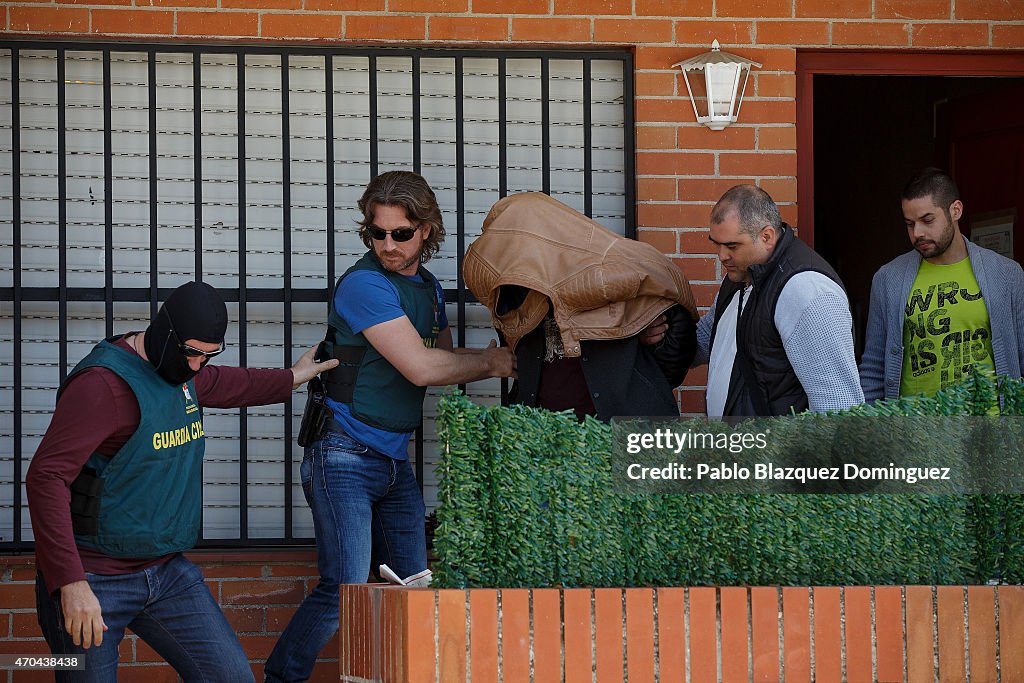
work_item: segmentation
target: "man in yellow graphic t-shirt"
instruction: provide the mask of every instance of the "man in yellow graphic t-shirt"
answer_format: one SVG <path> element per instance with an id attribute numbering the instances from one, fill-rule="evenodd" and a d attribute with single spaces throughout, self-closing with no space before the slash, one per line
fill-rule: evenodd
<path id="1" fill-rule="evenodd" d="M 961 380 L 972 368 L 1020 378 L 1024 361 L 1024 271 L 1017 262 L 970 242 L 960 232 L 959 224 L 964 208 L 956 185 L 949 176 L 933 167 L 918 172 L 903 189 L 902 211 L 913 250 L 894 259 L 879 270 L 873 278 L 865 349 L 860 368 L 861 383 L 867 401 L 920 394 L 930 395 Z"/>

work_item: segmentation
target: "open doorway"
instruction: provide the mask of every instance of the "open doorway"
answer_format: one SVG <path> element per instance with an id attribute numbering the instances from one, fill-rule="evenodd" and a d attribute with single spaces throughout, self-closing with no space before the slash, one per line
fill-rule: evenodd
<path id="1" fill-rule="evenodd" d="M 857 331 L 858 359 L 862 349 L 872 275 L 886 262 L 910 249 L 900 210 L 900 191 L 913 172 L 930 165 L 949 171 L 959 186 L 966 211 L 959 226 L 968 237 L 1022 262 L 1024 255 L 1024 63 L 1015 75 L 995 68 L 991 77 L 974 73 L 941 75 L 944 55 L 932 55 L 931 69 L 894 68 L 890 74 L 878 68 L 857 74 L 855 61 L 844 68 L 804 75 L 804 97 L 812 93 L 811 102 L 802 102 L 801 141 L 804 162 L 800 170 L 800 232 L 837 269 L 848 291 Z"/>

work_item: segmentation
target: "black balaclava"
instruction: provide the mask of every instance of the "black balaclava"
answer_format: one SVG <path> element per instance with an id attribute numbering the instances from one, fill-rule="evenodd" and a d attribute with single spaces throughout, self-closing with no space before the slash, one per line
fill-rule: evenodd
<path id="1" fill-rule="evenodd" d="M 175 289 L 160 308 L 146 331 L 145 348 L 149 360 L 163 379 L 172 384 L 184 384 L 196 374 L 188 364 L 188 358 L 179 350 L 179 345 L 189 340 L 219 344 L 223 343 L 227 325 L 227 310 L 224 302 L 214 287 L 205 283 L 189 282 Z"/>

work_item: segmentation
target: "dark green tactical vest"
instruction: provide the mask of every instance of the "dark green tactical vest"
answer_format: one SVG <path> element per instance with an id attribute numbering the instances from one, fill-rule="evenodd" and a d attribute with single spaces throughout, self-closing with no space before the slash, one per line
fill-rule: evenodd
<path id="1" fill-rule="evenodd" d="M 128 383 L 136 396 L 141 414 L 138 428 L 112 459 L 94 452 L 86 464 L 102 483 L 95 533 L 82 533 L 76 528 L 75 538 L 78 545 L 99 550 L 113 557 L 149 558 L 186 550 L 194 547 L 200 528 L 202 489 L 202 462 L 205 444 L 201 408 L 195 400 L 194 381 L 181 385 L 171 385 L 162 378 L 148 361 L 105 340 L 96 346 L 74 369 L 68 379 L 86 368 L 103 367 L 114 372 Z"/>
<path id="2" fill-rule="evenodd" d="M 327 374 L 327 389 L 329 398 L 348 405 L 353 416 L 368 425 L 391 432 L 410 432 L 419 427 L 426 387 L 419 387 L 410 382 L 389 362 L 372 347 L 362 333 L 356 334 L 335 310 L 333 293 L 329 301 L 327 357 L 338 358 L 341 364 Z M 425 346 L 434 347 L 439 331 L 439 308 L 434 277 L 421 265 L 418 272 L 424 281 L 419 283 L 384 269 L 371 249 L 340 277 L 334 289 L 335 295 L 343 279 L 354 271 L 369 270 L 383 274 L 397 288 L 401 306 L 419 334 Z"/>

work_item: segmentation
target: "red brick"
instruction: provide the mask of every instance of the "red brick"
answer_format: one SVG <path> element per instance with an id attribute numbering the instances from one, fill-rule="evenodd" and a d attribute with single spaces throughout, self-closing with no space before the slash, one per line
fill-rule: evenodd
<path id="1" fill-rule="evenodd" d="M 637 179 L 637 197 L 639 201 L 674 201 L 676 198 L 676 189 L 677 181 L 673 178 L 654 178 L 642 177 Z"/>
<path id="2" fill-rule="evenodd" d="M 232 604 L 286 605 L 298 604 L 305 596 L 304 582 L 280 580 L 274 581 L 247 581 L 224 581 L 221 585 L 221 603 L 225 605 Z"/>
<path id="3" fill-rule="evenodd" d="M 512 21 L 512 40 L 519 42 L 549 42 L 553 43 L 574 42 L 586 42 L 591 40 L 591 22 L 588 18 L 574 19 L 550 18 L 538 19 L 514 17 Z"/>
<path id="4" fill-rule="evenodd" d="M 796 50 L 788 47 L 745 47 L 742 52 L 744 57 L 761 64 L 760 71 L 796 72 Z"/>
<path id="5" fill-rule="evenodd" d="M 385 0 L 304 0 L 303 8 L 308 11 L 337 11 L 360 12 L 371 12 L 375 11 L 382 12 L 385 10 Z"/>
<path id="6" fill-rule="evenodd" d="M 722 153 L 719 160 L 720 174 L 726 175 L 781 176 L 796 176 L 796 153 L 780 153 L 776 154 L 756 153 Z"/>
<path id="7" fill-rule="evenodd" d="M 468 0 L 389 0 L 388 9 L 389 12 L 412 12 L 432 14 L 435 13 L 464 13 L 468 11 Z"/>
<path id="8" fill-rule="evenodd" d="M 947 0 L 876 0 L 874 15 L 876 19 L 951 19 L 951 3 Z M 957 7 L 959 11 L 960 4 L 958 2 Z"/>
<path id="9" fill-rule="evenodd" d="M 0 612 L 0 638 L 5 638 L 10 637 L 12 620 L 15 615 L 4 612 Z"/>
<path id="10" fill-rule="evenodd" d="M 687 258 L 672 258 L 673 262 L 683 271 L 687 279 L 697 281 L 717 279 L 717 266 L 718 262 L 717 258 L 695 257 Z"/>
<path id="11" fill-rule="evenodd" d="M 256 607 L 252 608 L 239 608 L 225 607 L 222 611 L 235 632 L 257 632 L 263 630 L 265 612 L 263 608 Z"/>
<path id="12" fill-rule="evenodd" d="M 795 123 L 796 117 L 796 104 L 794 99 L 778 100 L 749 100 L 744 99 L 738 117 L 738 121 L 745 124 L 756 123 Z"/>
<path id="13" fill-rule="evenodd" d="M 834 22 L 832 30 L 832 45 L 886 46 L 906 46 L 909 42 L 909 24 L 905 23 L 838 22 Z"/>
<path id="14" fill-rule="evenodd" d="M 679 392 L 680 396 L 680 406 L 682 414 L 706 414 L 706 394 L 703 388 L 700 389 L 686 390 Z"/>
<path id="15" fill-rule="evenodd" d="M 796 92 L 796 79 L 794 74 L 756 74 L 756 84 L 747 83 L 747 96 L 755 94 L 759 97 L 778 97 L 795 98 Z"/>
<path id="16" fill-rule="evenodd" d="M 681 61 L 709 50 L 713 40 L 719 40 L 722 49 L 729 52 L 731 46 L 746 45 L 752 43 L 753 25 L 752 21 L 712 20 L 708 21 L 700 20 L 681 20 L 675 22 L 675 30 L 676 42 L 681 45 L 697 45 L 702 46 L 702 50 L 696 51 L 691 54 L 681 54 L 673 61 Z"/>
<path id="17" fill-rule="evenodd" d="M 632 15 L 632 0 L 554 0 L 554 14 L 563 14 L 589 16 L 616 15 Z"/>
<path id="18" fill-rule="evenodd" d="M 304 8 L 302 0 L 220 0 L 220 6 L 224 8 L 271 10 L 275 9 L 284 10 L 292 9 L 292 10 Z"/>
<path id="19" fill-rule="evenodd" d="M 715 171 L 715 154 L 695 154 L 679 152 L 639 152 L 637 156 L 637 175 L 712 175 Z"/>
<path id="20" fill-rule="evenodd" d="M 801 21 L 757 21 L 756 30 L 757 43 L 762 44 L 789 45 L 823 45 L 828 43 L 828 22 Z"/>
<path id="21" fill-rule="evenodd" d="M 130 5 L 132 0 L 66 0 L 66 4 L 79 5 Z M 38 0 L 29 0 L 32 2 L 36 2 Z"/>
<path id="22" fill-rule="evenodd" d="M 35 611 L 30 612 L 20 612 L 11 614 L 12 627 L 11 632 L 13 638 L 28 638 L 41 637 L 41 633 L 37 618 Z M 0 633 L 7 634 L 6 623 L 0 619 L 0 627 L 4 627 Z"/>
<path id="23" fill-rule="evenodd" d="M 43 654 L 48 654 L 50 651 L 45 641 L 41 637 L 37 639 L 7 640 L 0 640 L 0 654 L 24 654 L 28 655 Z"/>
<path id="24" fill-rule="evenodd" d="M 35 608 L 35 586 L 31 583 L 20 583 L 16 584 L 9 583 L 5 584 L 0 584 L 0 604 L 5 609 Z"/>
<path id="25" fill-rule="evenodd" d="M 999 47 L 1020 48 L 1024 47 L 1024 25 L 996 25 L 992 27 L 992 47 Z"/>
<path id="26" fill-rule="evenodd" d="M 248 655 L 250 659 L 266 659 L 269 655 L 278 638 L 276 635 L 241 635 L 239 638 L 243 648 Z M 330 644 L 325 645 L 323 652 L 338 652 L 337 636 L 333 638 L 334 648 L 328 649 Z"/>
<path id="27" fill-rule="evenodd" d="M 717 202 L 720 197 L 728 190 L 737 184 L 754 184 L 754 178 L 715 178 L 707 179 L 686 177 L 678 179 L 678 195 L 680 200 L 689 201 Z"/>
<path id="28" fill-rule="evenodd" d="M 672 22 L 667 20 L 605 19 L 595 19 L 594 26 L 594 41 L 599 42 L 612 42 L 632 44 L 637 43 L 672 43 L 673 29 Z"/>
<path id="29" fill-rule="evenodd" d="M 792 17 L 793 0 L 716 0 L 716 16 L 723 17 Z"/>
<path id="30" fill-rule="evenodd" d="M 262 576 L 263 569 L 262 565 L 229 565 L 219 564 L 199 564 L 204 576 L 207 580 L 215 578 L 257 578 Z M 181 14 L 179 14 L 179 27 L 180 25 Z"/>
<path id="31" fill-rule="evenodd" d="M 970 24 L 960 23 L 926 24 L 912 26 L 912 46 L 917 47 L 952 47 L 956 48 L 985 46 L 989 45 L 989 26 L 985 24 Z"/>
<path id="32" fill-rule="evenodd" d="M 638 45 L 635 51 L 635 70 L 658 70 L 679 69 L 671 65 L 700 53 L 696 49 L 687 53 L 681 53 L 678 47 L 655 47 L 644 45 Z"/>
<path id="33" fill-rule="evenodd" d="M 209 12 L 201 11 L 195 12 L 183 11 L 177 13 L 177 35 L 189 35 L 202 36 L 215 35 L 228 37 L 233 36 L 257 36 L 259 31 L 259 15 L 255 13 L 243 12 L 227 12 L 219 11 Z M 225 568 L 225 570 L 236 571 L 247 568 L 239 567 Z"/>
<path id="34" fill-rule="evenodd" d="M 319 572 L 317 566 L 313 564 L 283 564 L 281 565 L 269 565 L 269 575 L 274 577 L 283 576 L 319 577 Z"/>
<path id="35" fill-rule="evenodd" d="M 643 98 L 638 97 L 636 101 L 636 117 L 638 121 L 649 122 L 671 122 L 676 123 L 693 118 L 693 108 L 688 96 L 684 94 L 680 97 Z M 685 85 L 681 88 L 685 91 Z"/>
<path id="36" fill-rule="evenodd" d="M 283 631 L 290 621 L 298 606 L 289 606 L 287 607 L 266 607 L 266 623 L 265 630 L 269 633 L 279 632 Z"/>
<path id="37" fill-rule="evenodd" d="M 262 14 L 260 36 L 272 38 L 340 38 L 342 34 L 342 17 L 322 14 Z"/>
<path id="38" fill-rule="evenodd" d="M 714 300 L 714 298 L 720 288 L 720 283 L 691 283 L 691 291 L 693 292 L 696 303 L 698 307 L 710 307 Z"/>
<path id="39" fill-rule="evenodd" d="M 793 226 L 796 234 L 800 237 L 798 222 L 798 208 L 796 204 L 780 204 L 779 206 L 780 214 L 783 220 Z"/>
<path id="40" fill-rule="evenodd" d="M 536 14 L 545 15 L 550 13 L 549 0 L 517 0 L 513 3 L 506 0 L 473 0 L 473 14 Z"/>
<path id="41" fill-rule="evenodd" d="M 753 150 L 755 145 L 755 128 L 740 126 L 731 126 L 721 131 L 713 131 L 703 125 L 679 127 L 677 137 L 679 148 L 687 150 L 707 149 L 716 151 L 726 149 Z M 710 175 L 708 174 L 690 172 L 690 175 Z M 692 107 L 689 113 L 692 117 Z"/>
<path id="42" fill-rule="evenodd" d="M 636 73 L 634 84 L 636 97 L 656 96 L 655 97 L 676 95 L 676 81 L 680 80 L 678 71 L 645 71 Z M 597 31 L 597 26 L 595 26 L 595 36 Z"/>
<path id="43" fill-rule="evenodd" d="M 707 17 L 712 15 L 713 9 L 713 0 L 635 0 L 635 16 L 693 17 Z"/>
<path id="44" fill-rule="evenodd" d="M 646 203 L 637 205 L 637 218 L 640 225 L 651 227 L 679 227 L 697 224 L 705 220 L 711 209 L 711 205 L 675 203 L 653 204 Z"/>
<path id="45" fill-rule="evenodd" d="M 10 580 L 15 582 L 28 581 L 34 582 L 36 578 L 37 572 L 34 566 L 32 567 L 16 567 L 12 569 Z"/>
<path id="46" fill-rule="evenodd" d="M 381 16 L 347 16 L 345 24 L 345 39 L 386 40 L 423 40 L 425 36 L 425 17 L 419 16 L 398 16 L 385 15 Z"/>
<path id="47" fill-rule="evenodd" d="M 759 186 L 772 197 L 775 202 L 795 202 L 797 198 L 797 182 L 796 178 L 765 178 L 760 181 Z"/>
<path id="48" fill-rule="evenodd" d="M 687 374 L 687 386 L 703 386 L 707 384 L 708 369 L 708 365 L 704 365 L 691 369 Z M 716 283 L 721 279 L 716 275 L 713 279 Z"/>
<path id="49" fill-rule="evenodd" d="M 505 18 L 463 17 L 429 16 L 428 32 L 430 40 L 479 41 L 503 41 L 508 39 L 509 31 L 509 21 Z"/>
<path id="50" fill-rule="evenodd" d="M 649 244 L 657 249 L 664 254 L 669 254 L 676 253 L 677 235 L 676 231 L 672 230 L 652 230 L 641 227 L 638 232 L 637 241 Z"/>
<path id="51" fill-rule="evenodd" d="M 641 150 L 652 149 L 672 150 L 676 148 L 676 126 L 638 126 L 636 130 L 636 147 Z"/>
<path id="52" fill-rule="evenodd" d="M 796 0 L 796 17 L 846 18 L 871 18 L 872 0 Z"/>
<path id="53" fill-rule="evenodd" d="M 796 150 L 796 130 L 795 126 L 787 126 L 785 127 L 762 127 L 758 129 L 758 149 L 767 150 Z"/>
<path id="54" fill-rule="evenodd" d="M 15 6 L 8 8 L 9 16 L 9 26 L 11 31 L 26 31 L 56 33 L 83 33 L 89 30 L 89 10 L 76 8 L 54 7 L 23 7 Z"/>
<path id="55" fill-rule="evenodd" d="M 963 20 L 1017 21 L 1024 20 L 1024 8 L 1018 0 L 956 0 L 955 9 L 955 18 Z"/>
<path id="56" fill-rule="evenodd" d="M 707 215 L 701 225 L 692 227 L 700 227 L 700 230 L 692 230 L 680 231 L 678 235 L 679 243 L 679 253 L 684 254 L 704 254 L 717 256 L 715 245 L 709 240 L 709 232 L 706 228 L 709 219 Z M 710 207 L 708 213 L 710 215 Z"/>
<path id="57" fill-rule="evenodd" d="M 118 683 L 176 683 L 178 679 L 177 675 L 170 665 L 165 664 L 158 666 L 125 666 L 123 665 L 118 668 L 117 677 Z"/>
<path id="58" fill-rule="evenodd" d="M 183 7 L 187 8 L 200 7 L 204 7 L 208 8 L 217 7 L 217 0 L 136 0 L 136 5 L 142 7 L 148 6 L 153 7 Z"/>
<path id="59" fill-rule="evenodd" d="M 131 34 L 140 35 L 169 34 L 174 32 L 174 14 L 168 11 L 158 10 L 132 10 L 118 9 L 114 10 L 93 9 L 91 29 L 93 33 L 113 34 Z"/>

